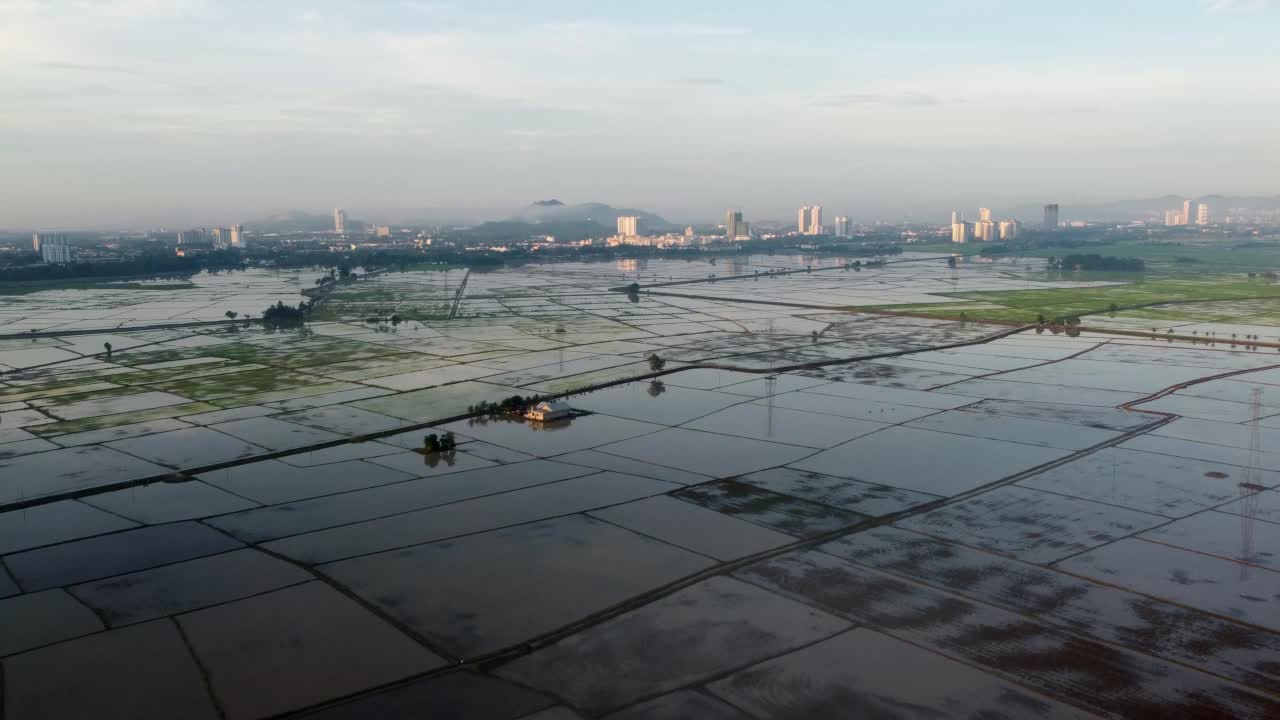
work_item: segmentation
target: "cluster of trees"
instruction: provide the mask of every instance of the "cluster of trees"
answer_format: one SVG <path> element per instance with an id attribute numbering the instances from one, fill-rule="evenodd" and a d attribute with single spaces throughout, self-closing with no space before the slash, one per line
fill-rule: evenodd
<path id="1" fill-rule="evenodd" d="M 263 325 L 268 328 L 295 327 L 303 325 L 312 306 L 310 302 L 302 301 L 295 307 L 286 305 L 280 300 L 275 306 L 270 306 L 262 312 Z"/>
<path id="2" fill-rule="evenodd" d="M 527 408 L 540 402 L 541 398 L 535 395 L 527 397 L 514 395 L 496 402 L 482 401 L 467 408 L 468 413 L 489 417 L 507 415 L 522 415 Z"/>
<path id="3" fill-rule="evenodd" d="M 167 253 L 146 253 L 117 260 L 105 260 L 94 262 L 75 262 L 67 264 L 38 264 L 0 267 L 0 281 L 41 281 L 80 278 L 141 277 L 165 275 L 185 275 L 189 276 L 208 268 L 226 269 L 244 267 L 244 260 L 236 253 L 217 252 L 198 257 L 194 256 L 180 257 Z"/>
<path id="4" fill-rule="evenodd" d="M 447 453 L 451 453 L 456 449 L 457 443 L 453 432 L 449 431 L 440 436 L 435 433 L 430 433 L 424 437 L 423 451 L 428 454 Z"/>
<path id="5" fill-rule="evenodd" d="M 1145 270 L 1145 262 L 1137 258 L 1127 258 L 1094 254 L 1075 254 L 1057 258 L 1052 256 L 1048 258 L 1048 266 L 1050 270 L 1075 270 L 1098 271 L 1131 272 L 1141 272 Z"/>

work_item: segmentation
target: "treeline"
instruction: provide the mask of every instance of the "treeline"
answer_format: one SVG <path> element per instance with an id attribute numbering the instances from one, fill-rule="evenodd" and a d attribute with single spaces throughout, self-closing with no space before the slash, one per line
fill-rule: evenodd
<path id="1" fill-rule="evenodd" d="M 1142 259 L 1110 256 L 1104 256 L 1096 254 L 1072 254 L 1060 258 L 1048 257 L 1048 266 L 1050 270 L 1074 270 L 1097 271 L 1130 272 L 1140 272 L 1145 270 L 1145 263 Z"/>
<path id="2" fill-rule="evenodd" d="M 211 253 L 207 255 L 182 257 L 170 254 L 148 253 L 116 260 L 106 260 L 94 262 L 74 262 L 66 264 L 44 264 L 0 267 L 0 281 L 43 281 L 81 278 L 174 275 L 191 275 L 206 269 L 221 269 L 240 268 L 244 266 L 244 259 L 237 253 Z"/>

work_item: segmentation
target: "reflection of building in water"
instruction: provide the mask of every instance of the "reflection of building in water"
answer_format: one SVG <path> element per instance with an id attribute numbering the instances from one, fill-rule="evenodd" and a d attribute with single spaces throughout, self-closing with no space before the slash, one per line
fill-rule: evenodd
<path id="1" fill-rule="evenodd" d="M 531 420 L 539 421 L 543 422 L 567 418 L 571 416 L 571 411 L 567 403 L 563 401 L 543 401 L 527 411 L 525 417 Z"/>
<path id="2" fill-rule="evenodd" d="M 639 272 L 640 264 L 636 259 L 622 259 L 617 262 L 617 268 L 620 272 L 627 273 Z"/>

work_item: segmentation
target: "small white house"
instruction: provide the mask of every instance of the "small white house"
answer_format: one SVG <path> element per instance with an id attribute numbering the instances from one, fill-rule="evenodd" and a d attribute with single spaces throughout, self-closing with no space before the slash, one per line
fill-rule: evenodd
<path id="1" fill-rule="evenodd" d="M 568 417 L 572 414 L 569 405 L 562 401 L 542 401 L 526 412 L 525 416 L 527 419 L 539 421 L 550 421 Z"/>

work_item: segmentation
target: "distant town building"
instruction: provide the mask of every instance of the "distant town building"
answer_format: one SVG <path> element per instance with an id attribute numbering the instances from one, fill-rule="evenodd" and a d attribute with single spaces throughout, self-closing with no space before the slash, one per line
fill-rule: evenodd
<path id="1" fill-rule="evenodd" d="M 1209 225 L 1211 221 L 1210 206 L 1204 203 L 1199 203 L 1197 211 L 1196 222 L 1197 225 L 1204 226 Z"/>
<path id="2" fill-rule="evenodd" d="M 837 216 L 835 219 L 835 234 L 840 237 L 852 237 L 852 229 L 849 217 L 845 216 Z"/>
<path id="3" fill-rule="evenodd" d="M 988 208 L 979 208 L 979 222 L 992 222 L 992 211 Z"/>
<path id="4" fill-rule="evenodd" d="M 33 250 L 36 254 L 40 253 L 40 248 L 42 239 L 40 233 L 37 232 L 32 234 L 32 242 Z"/>
<path id="5" fill-rule="evenodd" d="M 989 219 L 985 219 L 974 224 L 974 234 L 976 239 L 985 242 L 993 242 L 999 240 L 999 225 Z M 988 218 L 990 217 L 990 211 L 984 208 L 983 210 Z"/>
<path id="6" fill-rule="evenodd" d="M 1016 220 L 1003 220 L 999 222 L 999 239 L 1003 241 L 1009 241 L 1017 238 L 1020 228 L 1020 223 Z"/>
<path id="7" fill-rule="evenodd" d="M 801 234 L 810 235 L 818 235 L 823 233 L 822 216 L 822 208 L 820 205 L 806 206 L 801 207 L 798 212 L 797 232 Z"/>
<path id="8" fill-rule="evenodd" d="M 1189 225 L 1195 220 L 1198 214 L 1198 210 L 1197 203 L 1190 199 L 1184 199 L 1180 219 L 1180 225 Z"/>
<path id="9" fill-rule="evenodd" d="M 241 225 L 237 224 L 231 227 L 228 236 L 230 246 L 234 248 L 240 248 L 244 247 L 243 229 Z"/>
<path id="10" fill-rule="evenodd" d="M 635 216 L 619 216 L 617 219 L 617 235 L 624 237 L 639 236 L 639 226 L 640 218 Z"/>
<path id="11" fill-rule="evenodd" d="M 958 218 L 952 222 L 952 243 L 967 243 L 972 237 L 972 231 L 973 227 L 972 223 L 966 222 L 962 218 Z"/>
<path id="12" fill-rule="evenodd" d="M 1043 209 L 1043 221 L 1045 229 L 1055 229 L 1059 228 L 1059 215 L 1060 209 L 1058 204 L 1046 204 Z"/>
<path id="13" fill-rule="evenodd" d="M 693 238 L 696 233 L 694 227 L 690 225 L 685 228 L 684 233 L 685 238 Z"/>
<path id="14" fill-rule="evenodd" d="M 741 237 L 749 237 L 749 225 L 744 221 L 742 212 L 731 209 L 727 211 L 725 224 L 726 236 L 727 239 L 733 239 Z"/>
<path id="15" fill-rule="evenodd" d="M 73 258 L 72 249 L 64 235 L 40 235 L 38 243 L 42 262 L 49 264 L 66 264 L 72 262 Z"/>
<path id="16" fill-rule="evenodd" d="M 375 237 L 388 238 L 391 236 L 391 228 L 387 225 L 380 225 L 375 228 Z"/>
<path id="17" fill-rule="evenodd" d="M 1177 226 L 1182 224 L 1181 217 L 1181 211 L 1177 209 L 1167 209 L 1165 213 L 1164 221 L 1166 226 Z"/>
<path id="18" fill-rule="evenodd" d="M 190 229 L 188 230 L 181 230 L 177 232 L 177 244 L 181 246 L 188 245 L 204 245 L 207 241 L 205 229 Z"/>
<path id="19" fill-rule="evenodd" d="M 345 210 L 338 208 L 334 208 L 334 231 L 338 234 L 346 234 L 346 221 L 347 219 Z"/>

